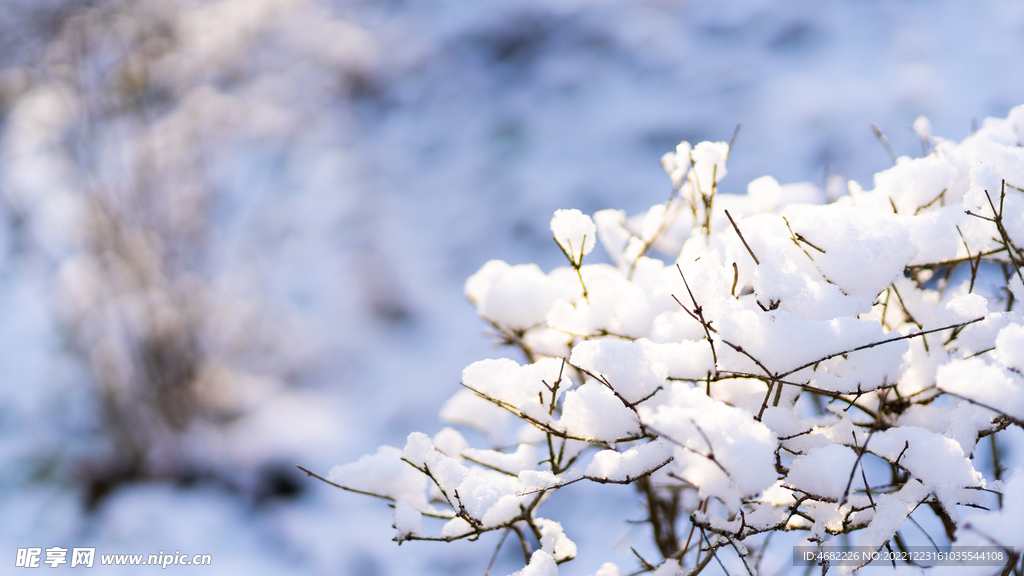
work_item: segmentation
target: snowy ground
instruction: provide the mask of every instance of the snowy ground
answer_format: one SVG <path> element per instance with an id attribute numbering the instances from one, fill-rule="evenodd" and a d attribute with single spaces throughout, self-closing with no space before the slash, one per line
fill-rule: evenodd
<path id="1" fill-rule="evenodd" d="M 9 566 L 17 547 L 96 546 L 98 553 L 210 553 L 215 574 L 481 574 L 493 549 L 490 545 L 391 543 L 391 512 L 382 504 L 328 487 L 289 470 L 296 462 L 321 473 L 386 444 L 401 445 L 410 430 L 439 430 L 435 415 L 470 361 L 511 353 L 491 347 L 461 289 L 464 280 L 490 258 L 552 266 L 562 258 L 550 238 L 548 221 L 556 208 L 646 210 L 671 190 L 658 159 L 680 141 L 727 140 L 742 122 L 723 189 L 741 192 L 758 175 L 823 185 L 829 173 L 863 182 L 892 163 L 868 127 L 880 125 L 898 155 L 921 154 L 910 124 L 922 113 L 930 118 L 935 134 L 961 140 L 975 119 L 1003 115 L 1024 98 L 1024 9 L 1017 2 L 728 2 L 529 0 L 519 3 L 239 0 L 108 3 L 111 24 L 76 2 L 1 0 L 0 10 L 0 182 L 5 218 L 0 233 L 0 441 L 0 561 Z M 57 272 L 82 249 L 76 228 L 84 195 L 100 180 L 113 188 L 130 179 L 134 146 L 148 137 L 160 144 L 168 175 L 187 165 L 211 193 L 202 269 L 224 302 L 254 302 L 272 342 L 269 354 L 245 366 L 274 375 L 274 384 L 241 392 L 242 414 L 220 428 L 192 432 L 179 449 L 208 473 L 192 483 L 160 480 L 120 485 L 88 513 L 76 474 L 82 462 L 105 449 L 89 366 L 68 342 Z M 142 30 L 153 20 L 176 29 L 175 45 L 153 58 L 148 78 L 163 96 L 146 105 L 151 117 L 136 124 L 129 111 L 105 109 L 104 93 L 67 87 L 79 63 L 105 82 L 126 56 L 115 41 L 81 61 L 75 60 L 74 26 Z M 617 491 L 592 487 L 575 491 L 580 501 L 553 500 L 550 507 L 581 511 L 566 528 L 581 546 L 579 559 L 564 567 L 564 574 L 590 574 L 606 559 L 629 565 L 629 545 L 647 540 L 642 527 L 600 524 L 603 512 L 636 506 Z M 495 573 L 507 573 L 518 559 L 509 547 Z M 274 472 L 300 493 L 281 497 Z M 182 187 L 166 186 L 172 206 Z"/>

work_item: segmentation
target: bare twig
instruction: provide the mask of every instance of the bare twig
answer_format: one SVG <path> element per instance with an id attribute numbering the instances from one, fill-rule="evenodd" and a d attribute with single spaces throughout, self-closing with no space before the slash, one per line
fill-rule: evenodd
<path id="1" fill-rule="evenodd" d="M 704 329 L 706 337 L 710 345 L 713 358 L 713 362 L 717 370 L 717 356 L 713 340 L 710 332 L 715 331 L 710 322 L 705 319 L 703 312 L 703 308 L 698 304 L 694 295 L 687 282 L 679 264 L 677 262 L 676 267 L 680 274 L 694 307 L 693 313 L 690 315 L 695 317 Z M 680 300 L 676 299 L 677 303 Z"/>
<path id="2" fill-rule="evenodd" d="M 588 480 L 600 484 L 618 484 L 623 485 L 630 484 L 642 478 L 647 477 L 672 462 L 673 458 L 668 459 L 652 468 L 644 471 L 640 474 L 633 476 L 626 475 L 623 480 L 619 480 L 585 475 L 557 484 L 543 488 L 531 490 L 516 494 L 519 496 L 523 496 L 561 488 L 584 480 Z"/>
<path id="3" fill-rule="evenodd" d="M 755 264 L 759 265 L 760 263 L 758 259 L 749 245 L 742 234 L 738 226 L 727 209 L 724 212 L 740 239 L 743 244 L 753 259 Z"/>
<path id="4" fill-rule="evenodd" d="M 501 538 L 496 546 L 494 551 L 491 556 L 486 569 L 485 568 L 484 576 L 489 576 L 491 570 L 499 552 L 501 547 L 508 535 L 511 531 L 511 529 L 506 529 L 503 534 Z"/>
<path id="5" fill-rule="evenodd" d="M 876 137 L 884 147 L 894 166 L 897 162 L 897 158 L 886 137 L 881 130 L 876 124 L 872 124 L 871 127 Z"/>
<path id="6" fill-rule="evenodd" d="M 306 473 L 308 477 L 313 477 L 327 484 L 346 491 L 369 496 L 393 502 L 394 498 L 370 492 L 355 489 L 344 486 L 331 481 L 311 471 L 300 465 L 296 465 L 296 467 Z"/>
<path id="7" fill-rule="evenodd" d="M 779 375 L 781 377 L 785 377 L 791 375 L 814 365 L 832 358 L 890 343 L 922 336 L 933 333 L 965 326 L 984 320 L 984 318 L 978 318 L 970 321 L 946 326 L 929 330 L 925 330 L 902 336 L 892 338 L 860 346 L 840 352 L 833 353 L 813 361 L 806 363 Z"/>

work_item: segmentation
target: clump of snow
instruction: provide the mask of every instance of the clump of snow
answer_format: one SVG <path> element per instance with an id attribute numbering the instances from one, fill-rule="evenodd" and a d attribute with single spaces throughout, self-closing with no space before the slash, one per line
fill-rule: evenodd
<path id="1" fill-rule="evenodd" d="M 585 475 L 590 477 L 621 481 L 625 481 L 636 478 L 662 465 L 672 458 L 672 447 L 665 439 L 659 439 L 629 449 L 622 453 L 612 450 L 604 450 L 597 453 L 585 471 Z"/>
<path id="2" fill-rule="evenodd" d="M 723 179 L 727 173 L 725 163 L 729 153 L 729 144 L 725 142 L 699 142 L 690 152 L 690 158 L 693 166 L 688 176 L 688 180 L 700 194 L 710 195 L 717 182 Z"/>
<path id="3" fill-rule="evenodd" d="M 840 444 L 829 444 L 831 445 L 813 449 L 797 457 L 790 466 L 786 479 L 787 487 L 809 494 L 818 495 L 838 501 L 843 499 L 847 487 L 848 477 L 854 473 L 854 465 L 857 459 L 856 454 L 852 449 Z"/>
<path id="4" fill-rule="evenodd" d="M 949 312 L 951 323 L 960 323 L 985 317 L 988 313 L 988 302 L 984 297 L 977 294 L 966 294 L 957 297 L 949 301 L 944 308 Z"/>
<path id="5" fill-rule="evenodd" d="M 691 152 L 692 148 L 689 142 L 683 141 L 677 145 L 675 151 L 666 153 L 662 157 L 661 162 L 664 169 L 676 188 L 680 187 L 691 166 Z"/>
<path id="6" fill-rule="evenodd" d="M 998 206 L 998 200 L 1002 187 L 1002 178 L 998 170 L 992 163 L 979 162 L 970 168 L 970 188 L 964 196 L 963 203 L 965 208 L 976 213 L 988 214 L 989 218 L 993 216 L 991 203 Z"/>
<path id="7" fill-rule="evenodd" d="M 867 449 L 894 463 L 899 459 L 899 465 L 907 471 L 934 495 L 948 515 L 955 520 L 957 516 L 956 505 L 964 498 L 963 493 L 964 488 L 984 488 L 983 478 L 963 452 L 960 444 L 954 440 L 921 428 L 910 426 L 903 426 L 875 433 L 871 439 Z"/>
<path id="8" fill-rule="evenodd" d="M 583 258 L 592 251 L 596 244 L 597 229 L 591 217 L 583 214 L 577 209 L 566 210 L 562 209 L 555 212 L 550 224 L 555 239 L 569 257 L 571 262 L 574 266 L 579 266 Z"/>
<path id="9" fill-rule="evenodd" d="M 601 379 L 608 384 L 628 402 L 637 402 L 653 393 L 658 387 L 665 385 L 667 376 L 667 367 L 636 342 L 612 338 L 583 341 L 573 348 L 569 362 Z"/>
<path id="10" fill-rule="evenodd" d="M 858 209 L 834 204 L 826 206 L 794 205 L 783 212 L 795 234 L 800 234 L 824 253 L 812 247 L 807 249 L 814 255 L 813 263 L 828 281 L 837 285 L 848 295 L 868 294 L 874 296 L 903 274 L 904 267 L 916 256 L 917 248 L 910 240 L 909 233 L 896 216 L 865 209 Z"/>
<path id="11" fill-rule="evenodd" d="M 441 533 L 441 537 L 456 537 L 472 533 L 474 532 L 473 528 L 468 521 L 460 517 L 456 517 L 446 522 L 442 528 Z"/>
<path id="12" fill-rule="evenodd" d="M 536 468 L 538 457 L 537 447 L 526 444 L 520 444 L 514 453 L 504 453 L 493 450 L 474 449 L 468 447 L 461 450 L 462 456 L 473 461 L 517 476 L 521 471 Z"/>
<path id="13" fill-rule="evenodd" d="M 930 140 L 932 135 L 931 124 L 929 120 L 926 116 L 922 115 L 916 118 L 912 124 L 912 128 L 917 136 L 924 141 Z"/>
<path id="14" fill-rule="evenodd" d="M 684 576 L 687 572 L 682 567 L 677 560 L 671 559 L 665 561 L 661 564 L 652 572 L 652 576 Z"/>
<path id="15" fill-rule="evenodd" d="M 471 390 L 464 389 L 457 392 L 445 402 L 439 413 L 439 418 L 444 422 L 469 426 L 486 433 L 492 440 L 499 442 L 503 439 L 512 417 L 509 412 L 479 396 Z"/>
<path id="16" fill-rule="evenodd" d="M 353 463 L 333 467 L 327 477 L 331 481 L 350 488 L 409 502 L 420 510 L 429 510 L 426 496 L 427 478 L 401 460 L 403 452 L 395 447 L 381 446 L 374 455 L 363 456 Z"/>
<path id="17" fill-rule="evenodd" d="M 412 535 L 416 535 L 422 533 L 422 522 L 423 518 L 422 513 L 405 500 L 400 500 L 396 503 L 394 515 L 394 525 L 397 531 L 397 540 L 402 541 Z"/>
<path id="18" fill-rule="evenodd" d="M 1002 507 L 998 510 L 969 510 L 956 532 L 954 546 L 999 546 L 1016 551 L 1024 547 L 1024 531 L 1021 527 L 1020 519 L 1024 513 L 1024 469 L 1017 468 L 1002 488 Z M 965 567 L 936 567 L 937 573 L 946 576 L 963 571 Z"/>
<path id="19" fill-rule="evenodd" d="M 763 176 L 750 182 L 747 187 L 747 193 L 751 202 L 751 208 L 758 213 L 773 213 L 793 204 L 807 204 L 812 205 L 824 203 L 825 199 L 823 192 L 815 185 L 809 182 L 781 185 L 772 176 Z"/>
<path id="20" fill-rule="evenodd" d="M 543 550 L 538 550 L 532 554 L 529 563 L 521 570 L 515 572 L 509 576 L 557 576 L 558 570 L 556 561 L 550 553 Z"/>
<path id="21" fill-rule="evenodd" d="M 940 389 L 990 409 L 997 410 L 1014 418 L 1024 419 L 1024 377 L 986 362 L 978 357 L 964 360 L 954 361 L 939 367 L 936 377 L 936 385 Z"/>
<path id="22" fill-rule="evenodd" d="M 897 381 L 903 370 L 903 356 L 908 348 L 907 342 L 899 341 L 842 355 L 838 354 L 885 339 L 885 333 L 879 324 L 850 317 L 840 317 L 830 321 L 814 321 L 781 310 L 767 313 L 748 309 L 727 316 L 720 321 L 719 332 L 723 341 L 741 347 L 744 353 L 728 345 L 721 347 L 720 362 L 722 368 L 744 373 L 763 374 L 764 370 L 753 359 L 758 360 L 773 373 L 787 374 L 803 366 L 793 377 L 798 378 L 810 378 L 819 387 L 844 393 L 872 389 L 885 383 Z M 831 355 L 837 356 L 819 363 L 815 362 Z"/>
<path id="23" fill-rule="evenodd" d="M 552 304 L 560 298 L 566 297 L 567 292 L 565 288 L 547 276 L 534 264 L 523 264 L 511 266 L 502 261 L 491 260 L 478 272 L 467 280 L 465 291 L 467 297 L 477 305 L 478 313 L 483 317 L 513 329 L 527 329 L 542 323 Z"/>
<path id="24" fill-rule="evenodd" d="M 591 576 L 621 576 L 621 571 L 617 565 L 609 562 L 602 564 L 601 567 Z"/>
<path id="25" fill-rule="evenodd" d="M 665 365 L 667 377 L 688 380 L 698 380 L 710 372 L 714 372 L 714 364 L 710 346 L 705 342 L 689 340 L 673 342 L 656 343 L 644 338 L 636 341 L 643 349 L 651 354 L 655 361 Z"/>
<path id="26" fill-rule="evenodd" d="M 562 415 L 558 422 L 558 427 L 573 437 L 608 442 L 613 442 L 639 434 L 639 424 L 636 414 L 624 405 L 607 386 L 593 381 L 588 381 L 578 388 L 567 393 L 562 408 Z"/>
<path id="27" fill-rule="evenodd" d="M 537 518 L 535 522 L 541 533 L 540 543 L 543 550 L 552 556 L 556 562 L 562 562 L 570 560 L 576 556 L 577 552 L 577 546 L 565 535 L 561 524 L 557 522 L 543 518 Z"/>
<path id="28" fill-rule="evenodd" d="M 534 417 L 542 418 L 546 417 L 545 406 L 551 402 L 551 394 L 549 386 L 553 387 L 563 372 L 563 361 L 552 358 L 542 358 L 535 363 L 523 366 L 510 359 L 491 359 L 479 361 L 464 369 L 462 380 L 463 384 L 472 391 Z"/>
<path id="29" fill-rule="evenodd" d="M 626 215 L 624 211 L 607 209 L 595 213 L 593 217 L 599 238 L 605 250 L 616 265 L 621 265 L 624 260 L 624 254 L 631 239 L 631 234 L 625 227 Z"/>
<path id="30" fill-rule="evenodd" d="M 1000 330 L 995 341 L 995 346 L 996 350 L 995 354 L 999 362 L 1007 368 L 1015 370 L 1020 374 L 1024 369 L 1024 325 L 1020 324 L 1012 324 Z"/>
<path id="31" fill-rule="evenodd" d="M 517 495 L 517 478 L 506 473 L 478 467 L 469 468 L 456 459 L 445 455 L 438 451 L 429 438 L 421 433 L 415 432 L 409 435 L 402 457 L 406 462 L 429 476 L 445 500 L 456 504 L 484 527 L 498 526 L 508 522 L 521 512 L 524 501 L 522 496 Z"/>
<path id="32" fill-rule="evenodd" d="M 521 471 L 518 475 L 517 489 L 519 493 L 527 493 L 542 490 L 556 486 L 562 480 L 549 471 L 543 470 L 535 470 L 534 469 Z"/>
<path id="33" fill-rule="evenodd" d="M 579 272 L 583 283 L 589 292 L 585 298 L 581 294 L 573 300 L 563 299 L 555 302 L 547 315 L 548 327 L 576 336 L 590 336 L 607 333 L 629 338 L 641 337 L 649 330 L 653 317 L 648 296 L 641 287 L 628 281 L 619 270 L 607 265 L 584 265 Z M 581 283 L 575 276 L 571 280 L 575 289 L 580 290 Z M 552 272 L 552 276 L 556 276 L 557 270 Z"/>
<path id="34" fill-rule="evenodd" d="M 915 479 L 910 479 L 898 492 L 878 496 L 875 510 L 868 528 L 859 537 L 858 545 L 868 546 L 879 548 L 894 535 L 910 515 L 928 495 L 928 491 L 922 483 Z"/>
<path id="35" fill-rule="evenodd" d="M 675 385 L 667 392 L 665 402 L 653 409 L 642 405 L 640 412 L 643 423 L 673 446 L 674 460 L 670 466 L 676 474 L 698 488 L 701 498 L 712 497 L 720 499 L 732 510 L 737 510 L 741 497 L 755 495 L 775 483 L 774 454 L 775 437 L 765 425 L 754 420 L 749 412 L 712 400 L 701 390 Z"/>
<path id="36" fill-rule="evenodd" d="M 433 437 L 432 442 L 437 449 L 444 454 L 451 457 L 457 457 L 465 450 L 469 448 L 469 445 L 465 438 L 457 431 L 449 427 L 446 427 L 441 430 Z"/>

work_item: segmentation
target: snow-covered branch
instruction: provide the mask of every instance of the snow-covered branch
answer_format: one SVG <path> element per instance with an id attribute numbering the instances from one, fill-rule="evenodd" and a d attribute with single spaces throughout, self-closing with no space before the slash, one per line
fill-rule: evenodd
<path id="1" fill-rule="evenodd" d="M 1021 316 L 1024 212 L 1024 152 L 1018 134 L 1024 130 L 1024 106 L 1004 120 L 990 120 L 962 143 L 929 138 L 922 159 L 896 158 L 894 167 L 878 174 L 871 192 L 850 181 L 849 194 L 832 201 L 810 185 L 784 186 L 766 176 L 751 183 L 745 196 L 718 193 L 731 143 L 682 144 L 662 161 L 674 187 L 669 200 L 634 218 L 608 209 L 591 217 L 574 210 L 558 210 L 551 222 L 553 237 L 570 265 L 545 273 L 536 266 L 490 261 L 466 282 L 466 294 L 484 319 L 524 355 L 527 365 L 510 359 L 478 361 L 465 369 L 460 392 L 441 410 L 445 421 L 478 428 L 493 445 L 474 449 L 460 433 L 447 427 L 432 438 L 414 432 L 403 450 L 389 448 L 331 471 L 330 483 L 394 501 L 397 540 L 453 540 L 498 530 L 519 534 L 528 565 L 521 574 L 552 574 L 577 551 L 558 523 L 535 515 L 550 494 L 583 481 L 634 486 L 646 508 L 660 562 L 638 558 L 640 572 L 696 575 L 729 550 L 754 575 L 774 533 L 800 532 L 805 544 L 850 534 L 860 546 L 905 548 L 902 528 L 924 505 L 941 522 L 947 542 L 985 538 L 1004 548 L 1024 545 L 1024 530 L 982 531 L 1024 498 L 1020 474 L 1004 484 L 998 445 L 993 439 L 989 461 L 977 457 L 979 441 L 1024 424 L 1024 320 Z M 613 264 L 584 263 L 597 238 Z M 516 431 L 499 425 L 494 411 L 512 413 L 520 426 Z M 447 519 L 438 530 L 424 527 L 423 517 Z M 668 263 L 648 255 L 653 248 L 670 256 Z"/>

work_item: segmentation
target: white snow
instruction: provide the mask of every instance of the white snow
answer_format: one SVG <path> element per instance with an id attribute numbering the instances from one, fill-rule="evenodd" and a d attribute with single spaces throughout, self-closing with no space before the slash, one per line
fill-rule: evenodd
<path id="1" fill-rule="evenodd" d="M 369 492 L 408 502 L 421 510 L 428 510 L 426 496 L 427 478 L 417 472 L 401 459 L 403 452 L 393 447 L 381 446 L 374 455 L 366 455 L 352 463 L 333 467 L 326 479 L 352 489 Z"/>
<path id="2" fill-rule="evenodd" d="M 509 575 L 511 576 L 557 576 L 558 570 L 556 561 L 551 554 L 543 550 L 539 550 L 533 553 L 527 566 L 522 569 Z"/>
<path id="3" fill-rule="evenodd" d="M 585 470 L 584 474 L 589 477 L 613 480 L 624 481 L 630 478 L 635 478 L 660 466 L 672 458 L 672 447 L 665 439 L 659 439 L 630 448 L 624 452 L 619 452 L 612 450 L 604 450 L 597 453 Z"/>
<path id="4" fill-rule="evenodd" d="M 785 481 L 788 487 L 805 493 L 818 495 L 838 501 L 842 501 L 844 496 L 848 496 L 846 489 L 850 477 L 859 478 L 855 473 L 854 465 L 857 459 L 856 454 L 851 448 L 838 444 L 831 445 L 813 449 L 795 459 L 791 465 Z M 851 485 L 851 489 L 856 489 L 856 485 Z"/>
<path id="5" fill-rule="evenodd" d="M 956 533 L 954 546 L 1003 546 L 1017 550 L 1024 546 L 1024 533 L 1018 520 L 1024 512 L 1024 472 L 1019 468 L 1013 471 L 1010 479 L 1003 487 L 1002 509 L 989 511 L 973 510 L 966 514 L 962 524 Z M 980 574 L 985 572 L 977 566 L 951 566 L 949 567 L 936 567 L 935 572 L 940 575 L 948 576 L 954 573 Z"/>
<path id="6" fill-rule="evenodd" d="M 913 512 L 928 495 L 928 490 L 917 479 L 911 479 L 897 492 L 878 496 L 875 510 L 868 528 L 859 536 L 858 545 L 880 548 L 902 525 L 909 514 Z"/>
<path id="7" fill-rule="evenodd" d="M 995 341 L 995 355 L 1000 363 L 1007 368 L 1015 370 L 1019 373 L 1024 370 L 1024 325 L 1020 324 L 1012 324 L 1000 330 Z"/>
<path id="8" fill-rule="evenodd" d="M 521 471 L 536 468 L 538 457 L 537 447 L 526 444 L 520 444 L 514 453 L 504 453 L 492 450 L 475 449 L 466 447 L 461 450 L 462 456 L 473 461 L 517 476 Z"/>
<path id="9" fill-rule="evenodd" d="M 773 484 L 776 479 L 773 454 L 775 438 L 766 426 L 753 420 L 749 412 L 712 400 L 701 390 L 674 385 L 667 392 L 662 404 L 652 409 L 645 405 L 640 408 L 641 420 L 673 446 L 674 460 L 670 466 L 675 473 L 698 488 L 701 498 L 714 497 L 721 499 L 731 510 L 736 510 L 742 497 L 756 495 Z"/>
<path id="10" fill-rule="evenodd" d="M 483 317 L 509 328 L 521 330 L 530 328 L 542 323 L 551 305 L 560 298 L 566 297 L 567 291 L 559 284 L 549 278 L 534 264 L 510 266 L 502 261 L 492 260 L 466 281 L 466 294 L 477 306 L 478 313 Z"/>
<path id="11" fill-rule="evenodd" d="M 637 415 L 624 405 L 607 386 L 593 381 L 588 381 L 578 388 L 567 393 L 562 408 L 562 416 L 558 421 L 558 427 L 574 437 L 609 442 L 633 436 L 639 433 Z"/>
<path id="12" fill-rule="evenodd" d="M 961 323 L 986 317 L 988 313 L 988 301 L 983 297 L 976 294 L 967 294 L 956 297 L 948 302 L 945 307 L 950 314 L 950 319 L 951 323 Z"/>
<path id="13" fill-rule="evenodd" d="M 577 546 L 565 535 L 561 524 L 557 522 L 543 518 L 537 518 L 536 523 L 541 533 L 540 542 L 543 550 L 549 554 L 558 562 L 569 560 L 575 557 L 577 553 Z"/>
<path id="14" fill-rule="evenodd" d="M 621 571 L 618 566 L 609 562 L 605 562 L 592 576 L 621 576 Z"/>
<path id="15" fill-rule="evenodd" d="M 445 422 L 470 426 L 486 433 L 496 442 L 501 442 L 506 432 L 512 417 L 509 412 L 487 400 L 470 390 L 464 388 L 451 396 L 443 405 L 439 413 L 439 418 Z"/>
<path id="16" fill-rule="evenodd" d="M 948 331 L 835 357 L 786 378 L 830 390 L 854 393 L 896 383 L 905 399 L 939 398 L 885 417 L 904 433 L 879 433 L 871 447 L 891 459 L 910 440 L 902 462 L 925 482 L 882 497 L 870 534 L 886 539 L 921 493 L 937 493 L 945 506 L 979 496 L 963 488 L 986 470 L 988 442 L 975 442 L 998 412 L 1024 418 L 1020 280 L 990 262 L 972 279 L 968 266 L 906 273 L 903 266 L 948 261 L 999 249 L 995 224 L 963 214 L 966 207 L 988 216 L 1006 178 L 1005 229 L 1018 246 L 1024 244 L 1024 215 L 1023 108 L 1007 111 L 1024 90 L 1015 38 L 1024 13 L 1015 3 L 775 5 L 753 0 L 733 4 L 531 1 L 494 7 L 460 3 L 330 3 L 283 0 L 89 4 L 12 0 L 0 22 L 0 111 L 0 362 L 8 379 L 0 422 L 2 541 L 12 547 L 79 540 L 104 552 L 207 547 L 225 570 L 255 574 L 480 573 L 491 546 L 395 546 L 387 532 L 466 534 L 465 520 L 417 522 L 438 492 L 393 449 L 413 429 L 436 431 L 432 411 L 453 427 L 410 441 L 408 455 L 431 466 L 491 523 L 515 513 L 525 469 L 544 432 L 459 385 L 460 370 L 483 358 L 517 358 L 479 370 L 477 383 L 521 414 L 608 444 L 641 431 L 635 416 L 608 388 L 571 372 L 554 400 L 542 380 L 585 339 L 638 339 L 621 359 L 609 349 L 589 359 L 624 397 L 637 400 L 672 378 L 698 380 L 717 371 L 764 372 L 723 340 L 739 345 L 776 373 L 882 338 L 988 315 L 956 335 Z M 729 380 L 698 402 L 704 383 L 682 382 L 643 404 L 693 450 L 672 446 L 685 472 L 721 497 L 780 500 L 769 458 L 776 436 L 818 427 L 785 443 L 809 458 L 832 425 L 836 444 L 851 441 L 839 400 L 815 417 L 792 407 L 797 388 L 789 385 L 757 424 L 760 380 Z M 164 432 L 157 405 L 133 377 L 147 368 L 133 350 L 166 350 L 181 326 L 195 328 L 198 418 Z M 608 559 L 633 572 L 637 562 L 625 544 L 649 545 L 646 536 L 607 529 L 632 516 L 626 503 L 577 485 L 583 515 L 553 515 L 580 547 L 567 571 L 591 572 Z M 144 406 L 127 436 L 144 444 L 145 470 L 85 511 L 80 502 L 87 480 L 117 470 L 103 391 L 130 390 L 121 406 Z M 1006 484 L 1003 512 L 962 514 L 962 542 L 980 525 L 1020 547 L 1018 480 Z M 692 451 L 709 448 L 692 425 L 667 418 L 675 410 L 693 417 L 722 458 L 750 458 L 749 490 L 729 485 L 715 465 Z M 296 462 L 329 475 L 332 481 L 396 499 L 394 517 L 383 501 L 340 492 L 290 468 Z M 669 296 L 692 306 L 673 262 L 678 261 L 715 331 L 710 338 Z M 527 365 L 516 349 L 493 351 L 479 329 L 520 340 L 541 362 Z M 594 456 L 610 473 L 630 469 L 630 444 Z M 582 285 L 550 234 L 588 255 Z M 305 492 L 290 499 L 272 489 L 282 461 Z M 520 473 L 518 479 L 460 459 L 466 449 Z M 899 158 L 894 167 L 867 126 L 879 123 Z M 700 202 L 715 180 L 718 190 L 705 237 Z M 998 436 L 1008 462 L 1020 460 L 1013 428 Z M 815 503 L 815 525 L 835 524 L 843 511 Z M 729 209 L 762 264 L 756 267 L 722 210 Z M 539 552 L 528 571 L 556 573 L 554 559 Z M 508 553 L 493 572 L 508 573 L 523 563 Z M 727 164 L 727 137 L 744 122 Z M 662 205 L 673 185 L 681 189 L 674 205 Z M 956 401 L 943 390 L 992 408 Z"/>
<path id="17" fill-rule="evenodd" d="M 793 205 L 783 212 L 794 232 L 802 235 L 815 246 L 825 251 L 823 254 L 811 248 L 807 248 L 814 256 L 814 264 L 829 281 L 836 284 L 848 295 L 875 295 L 902 275 L 903 269 L 914 257 L 917 251 L 906 230 L 895 216 L 865 209 L 856 209 L 835 204 L 826 206 Z"/>
<path id="18" fill-rule="evenodd" d="M 462 382 L 469 389 L 523 412 L 529 412 L 531 416 L 542 417 L 547 415 L 542 411 L 551 401 L 550 385 L 552 388 L 563 372 L 563 361 L 552 358 L 543 358 L 532 364 L 521 366 L 515 361 L 510 359 L 484 360 L 473 363 L 463 371 Z M 559 396 L 567 386 L 563 385 L 559 390 Z"/>
<path id="19" fill-rule="evenodd" d="M 638 343 L 614 338 L 604 338 L 584 341 L 574 347 L 570 356 L 569 362 L 601 379 L 619 394 L 628 402 L 635 403 L 651 395 L 657 388 L 666 385 L 667 367 Z"/>
<path id="20" fill-rule="evenodd" d="M 591 217 L 583 214 L 578 209 L 560 209 L 555 212 L 550 225 L 556 241 L 570 257 L 570 261 L 575 265 L 579 265 L 584 257 L 592 251 L 596 244 L 596 227 Z"/>
<path id="21" fill-rule="evenodd" d="M 456 457 L 469 447 L 468 443 L 461 433 L 449 427 L 445 427 L 436 434 L 432 440 L 433 445 L 441 452 L 447 456 Z"/>
<path id="22" fill-rule="evenodd" d="M 397 538 L 400 540 L 404 539 L 411 535 L 417 535 L 422 533 L 423 527 L 423 518 L 422 513 L 405 500 L 400 500 L 396 503 L 394 515 L 394 525 L 397 531 Z"/>
<path id="23" fill-rule="evenodd" d="M 940 389 L 946 391 L 990 409 L 1019 419 L 1024 417 L 1024 378 L 1014 373 L 988 363 L 978 358 L 971 358 L 964 360 L 951 362 L 938 368 L 936 384 Z"/>
<path id="24" fill-rule="evenodd" d="M 964 207 L 972 212 L 986 215 L 992 218 L 993 214 L 991 202 L 998 207 L 998 200 L 1002 187 L 1002 178 L 995 166 L 989 163 L 978 162 L 970 169 L 970 187 L 963 200 Z"/>

